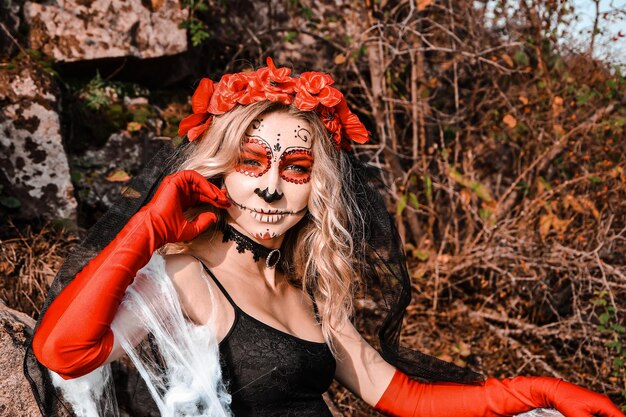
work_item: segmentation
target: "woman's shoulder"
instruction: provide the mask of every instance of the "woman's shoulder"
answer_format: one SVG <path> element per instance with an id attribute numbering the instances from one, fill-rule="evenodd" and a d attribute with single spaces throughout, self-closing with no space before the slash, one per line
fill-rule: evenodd
<path id="1" fill-rule="evenodd" d="M 165 262 L 165 271 L 175 284 L 181 284 L 203 278 L 202 277 L 202 265 L 198 259 L 191 255 L 183 253 L 176 254 L 162 256 Z"/>
<path id="2" fill-rule="evenodd" d="M 172 254 L 164 256 L 166 273 L 170 278 L 177 293 L 185 313 L 195 322 L 200 323 L 204 321 L 203 317 L 204 313 L 202 306 L 206 305 L 208 292 L 207 283 L 202 270 L 203 268 L 201 262 L 193 256 L 188 254 Z"/>

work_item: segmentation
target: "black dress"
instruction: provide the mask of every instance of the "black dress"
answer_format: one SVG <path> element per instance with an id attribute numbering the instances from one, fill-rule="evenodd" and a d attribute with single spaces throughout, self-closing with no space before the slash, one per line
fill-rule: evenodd
<path id="1" fill-rule="evenodd" d="M 325 343 L 308 341 L 271 327 L 249 315 L 238 307 L 213 273 L 203 264 L 205 269 L 233 307 L 235 315 L 234 323 L 220 344 L 220 362 L 224 380 L 232 397 L 231 409 L 235 417 L 303 416 L 332 416 L 322 397 L 323 393 L 328 389 L 334 377 L 336 362 L 329 348 Z"/>

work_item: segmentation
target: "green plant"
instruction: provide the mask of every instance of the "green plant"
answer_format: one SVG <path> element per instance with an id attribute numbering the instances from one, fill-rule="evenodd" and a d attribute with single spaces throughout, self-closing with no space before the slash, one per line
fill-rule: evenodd
<path id="1" fill-rule="evenodd" d="M 404 193 L 400 195 L 396 208 L 396 215 L 400 217 L 410 201 L 410 203 L 415 209 L 419 209 L 420 205 L 417 194 L 408 190 L 408 186 Z M 412 174 L 409 178 L 408 185 L 416 186 L 418 181 L 417 174 Z"/>
<path id="2" fill-rule="evenodd" d="M 608 291 L 594 291 L 595 298 L 593 304 L 601 309 L 598 319 L 600 324 L 597 326 L 597 330 L 608 337 L 606 345 L 613 354 L 613 360 L 611 364 L 613 377 L 619 378 L 626 387 L 626 330 L 619 320 L 616 308 L 607 301 Z M 626 401 L 626 388 L 621 391 L 622 396 Z M 626 404 L 621 407 L 623 411 L 626 411 Z"/>
<path id="3" fill-rule="evenodd" d="M 183 7 L 188 9 L 188 18 L 179 24 L 179 28 L 188 30 L 190 35 L 192 44 L 194 47 L 199 45 L 211 36 L 208 31 L 208 27 L 197 15 L 197 13 L 208 11 L 208 6 L 204 0 L 183 0 L 182 5 Z"/>
<path id="4" fill-rule="evenodd" d="M 104 107 L 109 107 L 114 100 L 111 96 L 112 91 L 108 89 L 105 80 L 103 80 L 98 71 L 93 79 L 85 86 L 83 88 L 80 93 L 80 98 L 83 99 L 87 107 L 93 110 L 99 110 Z"/>
<path id="5" fill-rule="evenodd" d="M 59 78 L 59 74 L 57 72 L 54 68 L 55 60 L 51 57 L 47 56 L 39 51 L 32 49 L 27 49 L 26 52 L 32 62 L 33 62 L 43 71 L 47 73 L 52 77 Z"/>

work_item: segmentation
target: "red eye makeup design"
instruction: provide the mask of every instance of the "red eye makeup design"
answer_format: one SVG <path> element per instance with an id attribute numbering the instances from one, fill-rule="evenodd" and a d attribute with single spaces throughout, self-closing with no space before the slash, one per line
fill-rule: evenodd
<path id="1" fill-rule="evenodd" d="M 238 161 L 235 167 L 236 171 L 248 176 L 255 177 L 260 177 L 268 171 L 271 165 L 271 151 L 267 144 L 263 141 L 253 137 L 247 137 L 242 144 L 242 150 Z"/>
<path id="2" fill-rule="evenodd" d="M 311 151 L 307 149 L 292 149 L 290 150 L 286 150 L 281 156 L 279 163 L 279 170 L 281 178 L 286 181 L 298 184 L 309 183 L 311 176 L 311 171 L 313 163 L 313 156 Z"/>

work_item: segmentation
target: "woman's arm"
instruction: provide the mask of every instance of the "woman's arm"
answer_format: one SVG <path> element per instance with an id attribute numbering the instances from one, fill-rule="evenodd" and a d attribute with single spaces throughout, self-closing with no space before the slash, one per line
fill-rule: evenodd
<path id="1" fill-rule="evenodd" d="M 127 287 L 131 284 L 138 270 L 144 266 L 158 247 L 170 242 L 191 240 L 215 221 L 214 213 L 202 213 L 195 219 L 188 222 L 183 213 L 199 202 L 210 203 L 219 207 L 227 207 L 228 201 L 220 190 L 195 171 L 181 171 L 164 179 L 151 201 L 132 217 L 116 237 L 91 261 L 76 276 L 50 305 L 43 317 L 33 339 L 33 351 L 40 362 L 66 379 L 73 378 L 87 374 L 103 364 L 112 353 L 119 355 L 119 345 L 113 353 L 116 346 L 113 332 L 110 327 Z"/>
<path id="2" fill-rule="evenodd" d="M 624 417 L 617 407 L 605 396 L 559 379 L 544 377 L 519 377 L 501 380 L 490 378 L 478 385 L 465 385 L 449 383 L 421 383 L 408 377 L 383 360 L 381 356 L 362 338 L 351 323 L 347 323 L 332 335 L 338 354 L 336 376 L 337 380 L 377 410 L 391 416 L 404 417 L 495 417 L 512 416 L 537 408 L 555 408 L 568 417 L 590 417 L 594 415 L 608 417 Z"/>
<path id="3" fill-rule="evenodd" d="M 170 280 L 177 294 L 183 314 L 193 322 L 199 324 L 204 322 L 211 309 L 211 303 L 204 295 L 206 291 L 206 281 L 202 275 L 202 268 L 197 259 L 189 255 L 181 254 L 163 256 L 166 278 Z M 112 327 L 114 337 L 113 348 L 103 365 L 113 362 L 123 356 L 125 352 L 120 343 L 121 339 L 118 335 L 119 328 L 123 326 L 122 332 L 134 347 L 144 339 L 148 332 L 135 312 L 122 303 L 118 309 Z"/>
<path id="4" fill-rule="evenodd" d="M 333 343 L 337 353 L 337 365 L 335 379 L 370 405 L 374 406 L 379 400 L 389 385 L 396 369 L 384 360 L 378 352 L 360 335 L 351 322 L 347 321 L 333 332 Z"/>

